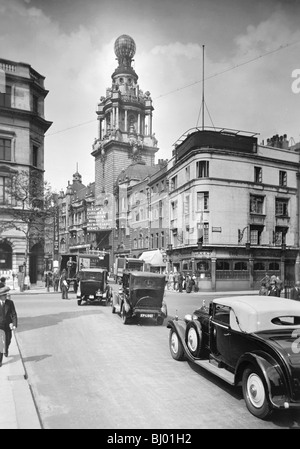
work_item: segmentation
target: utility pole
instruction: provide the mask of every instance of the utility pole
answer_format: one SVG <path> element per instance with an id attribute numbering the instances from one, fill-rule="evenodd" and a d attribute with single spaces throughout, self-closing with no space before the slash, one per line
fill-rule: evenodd
<path id="1" fill-rule="evenodd" d="M 203 54 L 202 75 L 202 130 L 204 130 L 204 103 L 205 105 L 204 98 L 204 47 L 206 46 L 202 45 Z"/>

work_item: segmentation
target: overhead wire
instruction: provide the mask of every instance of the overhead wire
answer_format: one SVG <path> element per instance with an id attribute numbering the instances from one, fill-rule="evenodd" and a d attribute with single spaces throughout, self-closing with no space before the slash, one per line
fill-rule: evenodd
<path id="1" fill-rule="evenodd" d="M 253 62 L 264 57 L 299 43 L 300 40 L 292 42 L 282 45 L 275 49 L 264 53 L 258 56 L 243 62 L 235 65 L 223 70 L 203 78 L 194 82 L 175 89 L 153 98 L 156 100 L 167 96 L 171 94 L 176 93 L 200 83 L 204 80 L 208 80 L 226 73 Z M 68 127 L 50 134 L 46 134 L 45 137 L 49 137 L 67 131 L 71 129 L 77 128 L 96 121 L 98 119 L 94 119 L 89 121 L 83 122 L 73 126 Z"/>

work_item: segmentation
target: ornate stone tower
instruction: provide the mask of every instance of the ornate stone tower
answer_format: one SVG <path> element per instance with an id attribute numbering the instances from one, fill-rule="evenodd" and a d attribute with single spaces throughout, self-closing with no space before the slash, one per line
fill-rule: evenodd
<path id="1" fill-rule="evenodd" d="M 92 154 L 95 158 L 95 204 L 101 204 L 103 198 L 112 195 L 114 184 L 120 172 L 134 162 L 141 163 L 151 166 L 155 164 L 155 154 L 158 150 L 155 136 L 152 129 L 152 116 L 153 108 L 149 91 L 144 92 L 139 88 L 137 75 L 132 66 L 132 62 L 136 49 L 135 41 L 129 36 L 123 35 L 115 40 L 114 49 L 118 62 L 118 66 L 112 75 L 112 86 L 106 90 L 106 95 L 101 97 L 97 112 L 99 123 L 99 134 L 93 145 Z"/>

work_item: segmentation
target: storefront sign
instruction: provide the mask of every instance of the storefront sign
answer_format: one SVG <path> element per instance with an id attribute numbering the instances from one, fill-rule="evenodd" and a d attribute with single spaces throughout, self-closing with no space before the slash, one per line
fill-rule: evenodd
<path id="1" fill-rule="evenodd" d="M 209 251 L 201 251 L 197 252 L 193 252 L 194 257 L 200 258 L 198 257 L 210 258 L 211 256 L 211 252 Z"/>

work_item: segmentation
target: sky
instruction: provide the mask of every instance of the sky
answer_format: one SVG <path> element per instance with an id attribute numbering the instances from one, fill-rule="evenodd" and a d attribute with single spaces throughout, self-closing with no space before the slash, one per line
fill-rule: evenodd
<path id="1" fill-rule="evenodd" d="M 287 134 L 290 143 L 300 142 L 300 92 L 293 88 L 300 74 L 300 0 L 56 0 L 0 0 L 0 58 L 29 64 L 45 78 L 45 87 L 49 92 L 45 100 L 45 119 L 54 122 L 45 135 L 45 178 L 56 191 L 65 190 L 77 168 L 85 185 L 95 180 L 94 158 L 91 154 L 93 141 L 98 136 L 97 107 L 100 98 L 111 85 L 111 76 L 118 64 L 114 52 L 114 42 L 122 34 L 130 35 L 136 43 L 134 68 L 139 78 L 139 86 L 144 91 L 150 91 L 153 102 L 153 131 L 158 141 L 156 159 L 171 159 L 175 142 L 190 129 L 202 126 L 202 115 L 204 111 L 204 125 L 208 127 L 224 128 L 257 133 L 259 143 L 276 134 Z M 203 77 L 203 47 L 204 51 L 204 82 Z M 204 91 L 204 108 L 202 108 L 202 95 Z"/>

